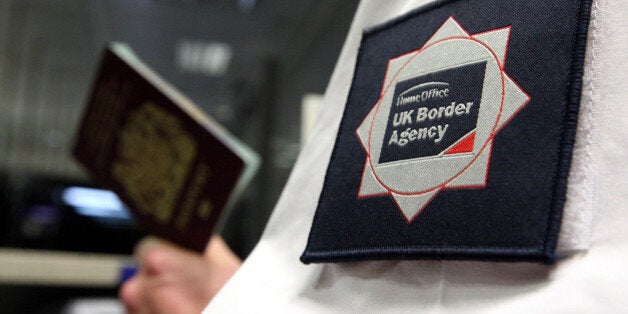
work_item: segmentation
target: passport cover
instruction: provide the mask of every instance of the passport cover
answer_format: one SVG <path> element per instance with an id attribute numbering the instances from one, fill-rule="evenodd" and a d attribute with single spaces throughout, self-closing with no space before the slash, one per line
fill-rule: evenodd
<path id="1" fill-rule="evenodd" d="M 229 207 L 257 168 L 258 159 L 255 153 L 239 142 L 217 123 L 140 61 L 126 44 L 112 43 L 105 49 L 100 66 L 77 137 L 73 151 L 74 157 L 85 167 L 96 182 L 114 191 L 126 203 L 138 223 L 149 232 L 189 249 L 199 252 L 203 251 L 224 209 Z"/>

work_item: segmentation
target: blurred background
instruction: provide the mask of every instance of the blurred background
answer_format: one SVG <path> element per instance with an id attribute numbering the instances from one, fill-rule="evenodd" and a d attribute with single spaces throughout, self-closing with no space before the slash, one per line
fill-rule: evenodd
<path id="1" fill-rule="evenodd" d="M 1 0 L 0 5 L 0 313 L 78 313 L 87 312 L 115 313 L 115 298 L 122 270 L 129 260 L 136 241 L 143 235 L 114 195 L 94 184 L 72 159 L 69 153 L 103 48 L 110 41 L 125 41 L 141 59 L 262 156 L 262 165 L 252 183 L 229 215 L 223 235 L 234 251 L 243 258 L 248 255 L 258 239 L 296 159 L 305 133 L 311 124 L 338 56 L 358 1 L 306 0 Z"/>

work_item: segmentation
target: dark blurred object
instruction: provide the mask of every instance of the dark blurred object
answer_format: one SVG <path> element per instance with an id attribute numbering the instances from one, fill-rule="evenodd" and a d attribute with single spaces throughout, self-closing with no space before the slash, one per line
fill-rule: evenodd
<path id="1" fill-rule="evenodd" d="M 77 295 L 87 298 L 105 298 L 115 296 L 117 292 L 116 288 L 73 287 L 36 286 L 10 285 L 0 284 L 0 313 L 20 313 L 43 314 L 52 314 L 65 313 L 67 304 L 75 300 Z"/>
<path id="2" fill-rule="evenodd" d="M 39 177 L 30 179 L 14 193 L 16 197 L 10 209 L 5 206 L 2 212 L 3 218 L 7 218 L 7 231 L 3 242 L 4 246 L 34 249 L 131 254 L 136 241 L 144 235 L 138 228 L 130 217 L 126 208 L 111 191 L 96 188 L 81 182 L 72 182 L 61 179 Z"/>
<path id="3" fill-rule="evenodd" d="M 8 188 L 7 177 L 6 173 L 0 173 L 0 245 L 4 244 L 8 236 L 11 224 L 9 210 L 10 205 L 9 198 Z"/>

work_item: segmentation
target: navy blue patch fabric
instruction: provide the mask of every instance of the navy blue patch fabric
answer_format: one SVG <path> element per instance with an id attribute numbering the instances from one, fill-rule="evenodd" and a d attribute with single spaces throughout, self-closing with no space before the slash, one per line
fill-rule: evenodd
<path id="1" fill-rule="evenodd" d="M 393 259 L 467 259 L 501 261 L 531 261 L 549 263 L 554 261 L 577 121 L 590 1 L 530 1 L 469 0 L 465 1 L 439 1 L 363 33 L 354 76 L 306 247 L 301 259 L 303 263 Z"/>

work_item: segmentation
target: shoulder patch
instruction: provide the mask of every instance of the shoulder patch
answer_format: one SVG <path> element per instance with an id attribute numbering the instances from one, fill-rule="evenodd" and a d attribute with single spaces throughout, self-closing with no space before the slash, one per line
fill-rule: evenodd
<path id="1" fill-rule="evenodd" d="M 467 259 L 552 262 L 559 230 L 578 112 L 590 1 L 472 1 L 440 1 L 364 33 L 348 98 L 305 251 L 300 259 L 306 263 L 382 259 Z"/>

